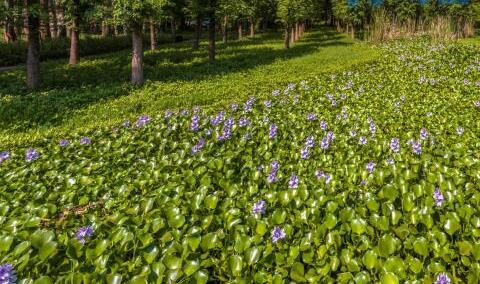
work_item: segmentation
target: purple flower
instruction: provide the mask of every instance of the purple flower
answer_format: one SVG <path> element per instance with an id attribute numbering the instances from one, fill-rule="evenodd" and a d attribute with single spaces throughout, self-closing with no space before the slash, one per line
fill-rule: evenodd
<path id="1" fill-rule="evenodd" d="M 91 143 L 91 139 L 88 137 L 83 137 L 82 139 L 81 137 L 79 144 L 82 145 L 86 145 Z"/>
<path id="2" fill-rule="evenodd" d="M 395 101 L 394 105 L 395 111 L 396 113 L 398 111 L 400 104 L 400 102 L 399 101 Z"/>
<path id="3" fill-rule="evenodd" d="M 373 121 L 371 123 L 370 121 L 369 129 L 373 136 L 374 134 L 375 136 L 376 131 L 376 127 Z"/>
<path id="4" fill-rule="evenodd" d="M 131 123 L 129 120 L 125 120 L 122 124 L 123 127 L 129 127 Z"/>
<path id="5" fill-rule="evenodd" d="M 227 140 L 231 138 L 231 132 L 232 128 L 235 123 L 235 121 L 233 117 L 230 117 L 229 119 L 224 122 L 224 128 L 222 133 L 223 134 L 216 139 L 219 141 L 223 141 Z"/>
<path id="6" fill-rule="evenodd" d="M 86 243 L 86 239 L 94 235 L 94 228 L 91 226 L 85 226 L 87 227 L 82 227 L 76 232 L 75 236 L 80 243 L 84 244 Z"/>
<path id="7" fill-rule="evenodd" d="M 328 126 L 328 123 L 326 121 L 322 120 L 321 122 L 320 120 L 320 128 L 323 130 L 327 130 Z"/>
<path id="8" fill-rule="evenodd" d="M 369 173 L 372 173 L 374 171 L 376 164 L 373 162 L 371 161 L 367 163 L 366 168 Z"/>
<path id="9" fill-rule="evenodd" d="M 59 143 L 59 146 L 64 147 L 70 144 L 71 143 L 67 140 L 63 139 L 61 139 Z"/>
<path id="10" fill-rule="evenodd" d="M 267 182 L 270 183 L 276 182 L 277 180 L 276 175 L 279 168 L 279 162 L 276 160 L 275 160 L 271 162 L 270 167 L 271 165 L 271 170 L 267 178 Z"/>
<path id="11" fill-rule="evenodd" d="M 390 147 L 393 152 L 398 153 L 400 150 L 400 142 L 399 138 L 392 138 L 390 142 Z"/>
<path id="12" fill-rule="evenodd" d="M 272 104 L 271 101 L 268 100 L 264 102 L 264 106 L 267 108 L 270 108 Z"/>
<path id="13" fill-rule="evenodd" d="M 434 190 L 434 198 L 436 205 L 440 207 L 443 203 L 445 199 L 443 195 L 440 191 L 439 188 L 436 188 L 435 192 Z"/>
<path id="14" fill-rule="evenodd" d="M 427 139 L 428 135 L 428 131 L 424 128 L 422 128 L 420 132 L 420 138 L 423 140 Z"/>
<path id="15" fill-rule="evenodd" d="M 306 138 L 305 147 L 309 148 L 313 148 L 315 144 L 315 138 L 313 136 L 309 136 Z"/>
<path id="16" fill-rule="evenodd" d="M 331 141 L 335 140 L 336 136 L 335 135 L 332 131 L 329 131 L 326 136 L 329 141 Z"/>
<path id="17" fill-rule="evenodd" d="M 39 156 L 40 155 L 38 151 L 37 150 L 33 148 L 28 148 L 25 155 L 25 159 L 28 163 L 29 162 L 36 160 Z"/>
<path id="18" fill-rule="evenodd" d="M 138 128 L 145 126 L 149 124 L 151 119 L 150 118 L 150 117 L 146 115 L 141 115 L 143 116 L 140 116 L 137 120 L 135 124 L 135 127 Z"/>
<path id="19" fill-rule="evenodd" d="M 239 120 L 239 127 L 244 127 L 250 124 L 250 121 L 247 119 L 243 117 L 242 116 Z"/>
<path id="20" fill-rule="evenodd" d="M 332 99 L 331 102 L 332 106 L 336 106 L 337 103 L 335 99 Z"/>
<path id="21" fill-rule="evenodd" d="M 221 122 L 223 121 L 223 117 L 224 113 L 225 112 L 221 111 L 213 118 L 212 118 L 210 122 L 211 122 L 212 126 L 216 126 L 217 125 Z"/>
<path id="22" fill-rule="evenodd" d="M 304 147 L 303 149 L 302 147 L 301 154 L 301 158 L 305 160 L 309 158 L 309 149 L 308 147 Z"/>
<path id="23" fill-rule="evenodd" d="M 318 179 L 325 178 L 325 184 L 328 184 L 329 183 L 331 179 L 331 175 L 323 172 L 322 170 L 317 170 L 315 174 L 317 178 Z"/>
<path id="24" fill-rule="evenodd" d="M 244 108 L 245 112 L 250 112 L 252 109 L 253 103 L 254 105 L 255 97 L 251 96 L 253 97 L 250 97 L 248 101 L 244 104 Z"/>
<path id="25" fill-rule="evenodd" d="M 270 120 L 268 116 L 265 116 L 262 121 L 265 123 L 269 122 Z"/>
<path id="26" fill-rule="evenodd" d="M 260 214 L 260 215 L 265 213 L 266 209 L 266 204 L 265 200 L 260 200 L 254 204 L 252 209 L 252 213 L 255 215 Z"/>
<path id="27" fill-rule="evenodd" d="M 356 137 L 357 133 L 357 131 L 355 130 L 351 130 L 350 133 L 351 138 L 352 137 Z"/>
<path id="28" fill-rule="evenodd" d="M 285 239 L 286 235 L 286 234 L 283 228 L 278 227 L 274 227 L 271 234 L 272 236 L 272 242 L 274 243 L 280 240 Z"/>
<path id="29" fill-rule="evenodd" d="M 197 153 L 202 150 L 205 144 L 205 140 L 204 138 L 200 138 L 196 145 L 192 147 L 191 152 L 192 156 L 193 155 Z"/>
<path id="30" fill-rule="evenodd" d="M 269 137 L 271 140 L 275 138 L 277 134 L 277 125 L 275 124 L 271 124 L 269 128 Z"/>
<path id="31" fill-rule="evenodd" d="M 167 118 L 171 117 L 172 116 L 172 112 L 170 111 L 166 111 L 164 117 Z"/>
<path id="32" fill-rule="evenodd" d="M 236 111 L 237 111 L 239 107 L 237 103 L 232 103 L 230 107 L 231 107 L 231 110 L 235 112 Z"/>
<path id="33" fill-rule="evenodd" d="M 401 98 L 400 98 L 402 102 L 405 102 L 406 99 L 405 96 L 401 96 Z"/>
<path id="34" fill-rule="evenodd" d="M 280 94 L 280 90 L 273 90 L 272 92 L 272 96 L 278 96 Z"/>
<path id="35" fill-rule="evenodd" d="M 344 93 L 341 94 L 341 99 L 344 100 L 347 98 L 346 94 Z"/>
<path id="36" fill-rule="evenodd" d="M 307 120 L 312 121 L 316 120 L 317 116 L 315 113 L 309 113 L 307 116 Z"/>
<path id="37" fill-rule="evenodd" d="M 185 109 L 184 109 L 180 111 L 180 115 L 185 116 L 189 114 L 189 111 Z"/>
<path id="38" fill-rule="evenodd" d="M 386 161 L 387 164 L 390 165 L 394 165 L 395 162 L 394 159 L 390 158 L 389 157 Z"/>
<path id="39" fill-rule="evenodd" d="M 458 127 L 457 127 L 456 131 L 459 136 L 463 135 L 464 131 L 464 128 L 460 126 Z"/>
<path id="40" fill-rule="evenodd" d="M 17 278 L 15 274 L 14 267 L 9 263 L 4 264 L 0 265 L 0 284 L 15 284 L 17 280 Z"/>
<path id="41" fill-rule="evenodd" d="M 288 186 L 291 190 L 292 189 L 298 188 L 299 179 L 298 178 L 295 174 L 292 174 L 289 181 Z"/>
<path id="42" fill-rule="evenodd" d="M 193 115 L 191 119 L 190 130 L 195 132 L 198 131 L 199 127 L 199 121 L 200 119 L 198 115 Z"/>
<path id="43" fill-rule="evenodd" d="M 262 171 L 263 169 L 263 165 L 259 165 L 258 167 L 257 165 L 257 171 Z"/>
<path id="44" fill-rule="evenodd" d="M 436 278 L 435 284 L 450 284 L 451 282 L 450 278 L 448 277 L 446 273 L 439 273 L 441 274 L 437 275 L 437 280 Z"/>
<path id="45" fill-rule="evenodd" d="M 464 80 L 464 85 L 469 85 L 470 83 L 470 82 L 466 77 Z"/>
<path id="46" fill-rule="evenodd" d="M 418 155 L 422 153 L 422 148 L 421 144 L 417 141 L 412 141 L 411 143 L 412 151 L 416 154 Z"/>
<path id="47" fill-rule="evenodd" d="M 327 150 L 328 149 L 330 145 L 330 141 L 327 136 L 323 138 L 320 145 L 323 150 Z"/>
<path id="48" fill-rule="evenodd" d="M 365 145 L 367 142 L 367 138 L 363 136 L 362 135 L 359 139 L 359 144 L 361 145 Z"/>
<path id="49" fill-rule="evenodd" d="M 10 152 L 8 151 L 2 151 L 4 152 L 0 152 L 0 164 L 6 160 L 10 158 Z"/>

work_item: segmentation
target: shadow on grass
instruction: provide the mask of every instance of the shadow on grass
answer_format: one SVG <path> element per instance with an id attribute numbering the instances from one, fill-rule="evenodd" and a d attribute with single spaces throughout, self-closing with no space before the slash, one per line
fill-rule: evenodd
<path id="1" fill-rule="evenodd" d="M 25 70 L 0 73 L 0 127 L 16 132 L 20 132 L 33 127 L 48 127 L 57 125 L 67 118 L 72 111 L 87 107 L 98 102 L 117 98 L 129 94 L 133 88 L 128 82 L 130 73 L 130 51 L 121 51 L 117 53 L 99 56 L 82 61 L 78 66 L 71 66 L 65 65 L 65 61 L 42 62 L 43 89 L 36 92 L 30 92 L 24 87 L 25 77 Z M 166 46 L 156 51 L 147 51 L 145 58 L 145 72 L 146 80 L 154 82 L 197 81 L 210 79 L 216 76 L 239 72 L 260 66 L 270 64 L 277 60 L 287 60 L 306 55 L 324 46 L 342 46 L 352 44 L 340 35 L 331 31 L 323 30 L 310 33 L 300 42 L 295 44 L 288 51 L 281 48 L 281 34 L 275 34 L 259 35 L 255 38 L 247 40 L 230 42 L 226 47 L 222 44 L 218 44 L 218 59 L 214 62 L 208 62 L 206 46 L 202 45 L 200 49 L 196 51 L 191 50 L 189 43 L 178 44 Z"/>

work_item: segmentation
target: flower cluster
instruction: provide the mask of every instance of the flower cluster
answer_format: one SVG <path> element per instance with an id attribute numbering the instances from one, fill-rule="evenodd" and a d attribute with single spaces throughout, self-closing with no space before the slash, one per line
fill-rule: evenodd
<path id="1" fill-rule="evenodd" d="M 94 232 L 94 230 L 93 226 L 85 226 L 87 227 L 82 227 L 76 232 L 75 236 L 80 243 L 85 244 L 87 239 L 93 236 Z"/>
<path id="2" fill-rule="evenodd" d="M 259 200 L 259 201 L 255 203 L 252 209 L 252 213 L 255 215 L 259 214 L 260 215 L 264 214 L 266 210 L 266 204 L 265 200 Z"/>
<path id="3" fill-rule="evenodd" d="M 193 146 L 191 152 L 193 156 L 195 154 L 202 150 L 205 144 L 205 140 L 204 138 L 200 138 L 196 145 Z"/>
<path id="4" fill-rule="evenodd" d="M 200 119 L 199 115 L 193 115 L 191 119 L 190 130 L 195 132 L 198 131 L 199 127 L 199 123 Z"/>
<path id="5" fill-rule="evenodd" d="M 276 139 L 275 138 L 277 135 L 277 125 L 273 123 L 271 125 L 270 123 L 269 132 L 269 136 L 270 140 Z"/>
<path id="6" fill-rule="evenodd" d="M 10 263 L 8 263 L 0 265 L 0 284 L 14 284 L 17 282 L 17 278 L 15 273 L 14 268 Z"/>
<path id="7" fill-rule="evenodd" d="M 278 227 L 274 227 L 274 229 L 272 231 L 272 242 L 275 243 L 280 240 L 281 240 L 285 239 L 286 235 L 286 234 L 283 228 Z"/>
<path id="8" fill-rule="evenodd" d="M 273 183 L 277 181 L 277 177 L 276 177 L 279 167 L 279 162 L 275 160 L 273 161 L 272 161 L 270 165 L 271 169 L 271 170 L 267 178 L 267 182 L 269 183 Z"/>
<path id="9" fill-rule="evenodd" d="M 36 160 L 39 156 L 40 155 L 38 151 L 37 150 L 33 148 L 30 148 L 26 150 L 25 159 L 25 161 L 30 162 Z"/>
<path id="10" fill-rule="evenodd" d="M 289 181 L 288 186 L 291 190 L 292 189 L 298 188 L 299 180 L 297 176 L 298 175 L 292 174 Z"/>
<path id="11" fill-rule="evenodd" d="M 135 127 L 138 128 L 145 126 L 149 124 L 151 120 L 150 116 L 145 115 L 141 115 L 137 120 L 135 124 Z"/>

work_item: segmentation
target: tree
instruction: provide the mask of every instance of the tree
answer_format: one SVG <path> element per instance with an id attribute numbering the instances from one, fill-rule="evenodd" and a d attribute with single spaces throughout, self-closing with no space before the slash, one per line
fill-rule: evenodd
<path id="1" fill-rule="evenodd" d="M 185 9 L 188 16 L 189 16 L 195 20 L 195 35 L 193 43 L 193 49 L 198 49 L 200 41 L 202 25 L 202 19 L 206 12 L 205 8 L 207 4 L 207 0 L 188 0 Z"/>
<path id="2" fill-rule="evenodd" d="M 28 42 L 27 65 L 27 86 L 31 89 L 38 88 L 41 82 L 40 73 L 40 54 L 39 31 L 40 26 L 39 7 L 39 0 L 25 0 L 26 5 L 27 9 L 27 18 Z"/>
<path id="3" fill-rule="evenodd" d="M 15 6 L 15 1 L 11 0 L 6 0 L 5 2 L 5 6 L 1 5 L 0 8 L 0 17 L 5 19 L 5 29 L 4 38 L 7 43 L 16 41 L 17 39 L 17 35 L 15 31 L 14 14 L 15 10 L 17 10 L 13 7 Z"/>
<path id="4" fill-rule="evenodd" d="M 70 53 L 69 64 L 74 65 L 78 64 L 79 59 L 78 44 L 79 42 L 80 24 L 87 14 L 91 13 L 95 6 L 96 1 L 86 0 L 61 0 L 60 4 L 62 5 L 63 10 L 65 14 L 65 19 L 70 22 Z"/>
<path id="5" fill-rule="evenodd" d="M 116 18 L 121 19 L 128 25 L 132 33 L 132 65 L 131 80 L 133 84 L 140 86 L 144 84 L 143 63 L 143 23 L 161 10 L 166 4 L 167 0 L 114 0 L 113 2 L 114 14 Z"/>
<path id="6" fill-rule="evenodd" d="M 217 0 L 209 0 L 208 10 L 207 11 L 209 22 L 209 38 L 208 36 L 209 44 L 209 60 L 214 62 L 216 55 L 216 18 Z"/>
<path id="7" fill-rule="evenodd" d="M 278 16 L 280 22 L 284 25 L 285 33 L 284 42 L 284 46 L 286 49 L 290 48 L 290 42 L 292 23 L 294 22 L 295 18 L 295 0 L 278 0 L 277 13 L 277 18 Z"/>

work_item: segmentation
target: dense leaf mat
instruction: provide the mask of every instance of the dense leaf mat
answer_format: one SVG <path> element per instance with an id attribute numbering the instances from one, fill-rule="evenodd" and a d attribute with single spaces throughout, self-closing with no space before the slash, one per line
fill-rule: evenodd
<path id="1" fill-rule="evenodd" d="M 0 154 L 0 264 L 11 263 L 21 283 L 81 282 L 184 283 L 229 282 L 282 283 L 286 281 L 320 283 L 393 283 L 434 282 L 440 275 L 462 283 L 478 283 L 480 275 L 480 87 L 480 51 L 478 47 L 452 44 L 440 45 L 421 40 L 382 45 L 385 55 L 378 62 L 308 82 L 297 82 L 272 93 L 268 101 L 252 98 L 219 113 L 208 113 L 198 109 L 173 111 L 157 117 L 142 116 L 136 121 L 86 134 L 74 134 L 63 141 L 51 141 L 49 148 L 18 149 Z"/>

